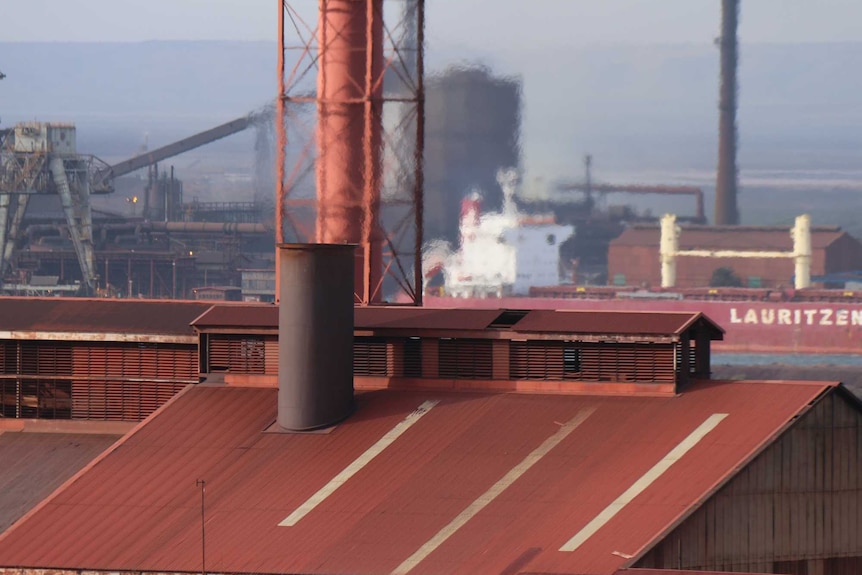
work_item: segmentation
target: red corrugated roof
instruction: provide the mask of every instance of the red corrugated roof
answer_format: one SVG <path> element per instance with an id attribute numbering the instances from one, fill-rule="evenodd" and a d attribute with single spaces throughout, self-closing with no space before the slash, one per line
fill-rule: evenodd
<path id="1" fill-rule="evenodd" d="M 378 392 L 358 394 L 358 412 L 326 434 L 281 434 L 264 432 L 276 420 L 277 390 L 198 386 L 179 396 L 99 462 L 43 504 L 39 510 L 0 537 L 0 566 L 175 572 L 201 569 L 201 494 L 194 481 L 206 479 L 207 571 L 246 573 L 390 573 L 541 448 L 548 452 L 416 565 L 412 573 L 499 573 L 516 564 L 525 572 L 612 574 L 627 562 L 616 553 L 633 555 L 649 544 L 743 464 L 830 386 L 822 383 L 729 382 L 702 384 L 675 398 Z M 669 469 L 572 553 L 558 549 L 711 416 L 730 414 Z M 440 402 L 293 527 L 279 527 L 281 522 L 426 400 Z M 587 418 L 557 444 L 547 447 L 571 419 Z"/>
<path id="2" fill-rule="evenodd" d="M 355 307 L 355 327 L 362 329 L 420 329 L 485 330 L 502 312 L 502 310 L 458 309 L 441 309 L 406 307 Z"/>
<path id="3" fill-rule="evenodd" d="M 130 333 L 144 335 L 177 335 L 191 336 L 195 333 L 189 324 L 210 306 L 212 302 L 155 300 L 131 300 L 71 298 L 34 298 L 0 297 L 0 331 L 49 332 Z"/>
<path id="4" fill-rule="evenodd" d="M 761 228 L 741 227 L 683 227 L 679 239 L 679 248 L 685 250 L 692 249 L 777 250 L 790 251 L 794 247 L 789 228 Z M 625 230 L 620 236 L 611 242 L 611 246 L 658 246 L 660 239 L 660 229 L 656 227 L 634 227 Z M 813 228 L 811 233 L 812 249 L 824 249 L 846 233 L 836 228 Z"/>
<path id="5" fill-rule="evenodd" d="M 266 304 L 252 303 L 241 305 L 226 305 L 222 303 L 211 303 L 211 307 L 193 321 L 192 325 L 198 328 L 211 328 L 230 327 L 248 329 L 278 329 L 278 307 L 273 304 Z"/>
<path id="6" fill-rule="evenodd" d="M 482 330 L 497 318 L 502 310 L 448 309 L 437 309 L 406 307 L 366 307 L 356 306 L 354 316 L 354 324 L 357 329 L 378 329 L 382 328 L 401 329 L 433 329 Z M 252 328 L 278 329 L 278 307 L 271 304 L 265 305 L 260 305 L 236 307 L 216 305 L 194 322 L 194 327 L 205 328 L 232 327 L 245 329 Z"/>
<path id="7" fill-rule="evenodd" d="M 633 335 L 671 335 L 680 333 L 698 321 L 721 334 L 722 329 L 700 313 L 668 312 L 635 312 L 548 310 L 525 310 L 522 317 L 507 327 L 513 331 L 522 332 Z M 391 307 L 360 307 L 355 307 L 354 324 L 356 329 L 483 331 L 507 310 L 500 309 L 462 309 Z M 199 329 L 228 328 L 243 329 L 278 329 L 278 307 L 273 305 L 235 306 L 215 305 L 192 323 Z"/>
<path id="8" fill-rule="evenodd" d="M 518 322 L 515 329 L 520 332 L 548 332 L 582 334 L 597 334 L 606 333 L 618 335 L 678 335 L 699 321 L 718 333 L 722 333 L 721 329 L 702 314 L 694 312 L 644 312 L 618 311 L 534 310 Z"/>

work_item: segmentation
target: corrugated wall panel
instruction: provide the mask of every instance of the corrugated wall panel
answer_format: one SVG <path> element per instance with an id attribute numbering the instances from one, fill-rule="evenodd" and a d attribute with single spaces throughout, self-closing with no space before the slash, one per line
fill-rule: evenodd
<path id="1" fill-rule="evenodd" d="M 855 573 L 862 552 L 862 416 L 838 391 L 822 399 L 786 432 L 638 562 L 636 567 L 706 570 L 718 570 L 787 573 L 815 572 L 832 574 Z M 705 541 L 705 545 L 692 547 L 697 540 Z"/>

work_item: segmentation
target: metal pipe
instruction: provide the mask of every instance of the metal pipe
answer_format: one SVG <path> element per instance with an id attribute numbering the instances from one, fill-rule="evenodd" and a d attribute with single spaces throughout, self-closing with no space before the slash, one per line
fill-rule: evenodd
<path id="1" fill-rule="evenodd" d="M 268 234 L 273 231 L 266 224 L 254 223 L 241 223 L 229 222 L 225 223 L 213 222 L 149 222 L 141 225 L 142 230 L 177 232 L 208 232 L 228 234 Z"/>
<path id="2" fill-rule="evenodd" d="M 363 250 L 363 274 L 362 291 L 357 293 L 361 296 L 360 303 L 367 304 L 381 301 L 382 248 L 379 225 L 380 197 L 380 153 L 382 130 L 382 82 L 376 87 L 377 80 L 383 70 L 383 52 L 382 1 L 366 0 L 366 53 L 363 149 L 364 161 L 363 212 L 361 243 Z"/>
<path id="3" fill-rule="evenodd" d="M 721 51 L 721 78 L 719 112 L 719 151 L 716 186 L 715 225 L 738 225 L 739 217 L 737 204 L 738 180 L 736 159 L 737 149 L 737 132 L 736 119 L 737 97 L 737 72 L 738 56 L 737 33 L 739 10 L 739 0 L 722 0 L 722 28 L 719 43 Z"/>
<path id="4" fill-rule="evenodd" d="M 417 49 L 416 58 L 416 111 L 417 115 L 416 138 L 414 153 L 415 172 L 414 189 L 415 222 L 416 228 L 414 270 L 414 291 L 413 304 L 420 307 L 423 302 L 423 284 L 422 253 L 424 237 L 424 173 L 425 113 L 424 60 L 425 18 L 425 0 L 417 0 L 416 16 Z"/>
<path id="5" fill-rule="evenodd" d="M 797 217 L 795 221 L 795 225 L 791 232 L 794 244 L 795 268 L 794 281 L 796 289 L 804 289 L 810 287 L 811 281 L 811 265 L 812 253 L 811 230 L 810 216 L 806 214 Z"/>
<path id="6" fill-rule="evenodd" d="M 661 288 L 668 288 L 674 287 L 676 282 L 676 255 L 679 250 L 679 229 L 676 225 L 676 216 L 673 214 L 665 214 L 661 220 L 660 254 L 661 268 Z"/>
<path id="7" fill-rule="evenodd" d="M 276 167 L 276 215 L 275 219 L 276 231 L 276 245 L 284 243 L 285 177 L 286 148 L 287 142 L 285 120 L 285 13 L 286 7 L 283 0 L 278 0 L 278 32 L 279 44 L 277 73 L 278 83 L 278 93 L 276 101 L 275 127 L 277 142 Z M 279 302 L 280 287 L 279 258 L 276 256 L 276 271 L 275 302 Z"/>
<path id="8" fill-rule="evenodd" d="M 201 551 L 202 555 L 201 560 L 201 574 L 206 575 L 205 529 L 205 491 L 206 481 L 202 479 L 198 479 L 196 482 L 196 486 L 200 487 L 201 493 Z"/>
<path id="9" fill-rule="evenodd" d="M 353 295 L 355 255 L 355 245 L 279 244 L 277 257 L 282 260 L 279 270 L 282 275 L 280 283 L 278 377 L 279 385 L 277 422 L 282 429 L 298 431 L 323 427 L 334 424 L 348 416 L 353 408 Z"/>
<path id="10" fill-rule="evenodd" d="M 372 301 L 382 273 L 382 249 L 375 237 L 379 234 L 377 216 L 380 197 L 379 186 L 382 90 L 383 42 L 382 0 L 321 0 L 318 26 L 319 66 L 317 93 L 318 120 L 317 129 L 318 157 L 316 169 L 318 207 L 316 237 L 318 243 L 341 244 L 345 243 L 362 244 L 362 256 L 356 259 L 355 292 L 364 303 Z"/>
<path id="11" fill-rule="evenodd" d="M 810 274 L 812 250 L 810 216 L 806 214 L 797 217 L 791 232 L 793 240 L 793 251 L 733 250 L 679 250 L 679 229 L 676 225 L 676 215 L 667 214 L 661 218 L 660 252 L 661 270 L 661 287 L 666 288 L 674 287 L 676 282 L 676 260 L 677 256 L 713 258 L 749 258 L 766 259 L 793 258 L 795 262 L 794 284 L 796 289 L 804 289 L 810 287 Z"/>

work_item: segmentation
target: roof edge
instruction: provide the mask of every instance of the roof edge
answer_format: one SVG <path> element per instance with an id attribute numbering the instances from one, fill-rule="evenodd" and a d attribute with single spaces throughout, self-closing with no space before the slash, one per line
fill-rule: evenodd
<path id="1" fill-rule="evenodd" d="M 629 569 L 644 556 L 660 541 L 703 506 L 704 503 L 732 480 L 738 472 L 747 466 L 778 438 L 788 431 L 799 419 L 830 393 L 844 386 L 839 382 L 803 382 L 809 384 L 820 384 L 821 388 L 811 399 L 808 403 L 789 417 L 787 421 L 773 432 L 767 436 L 735 465 L 665 527 L 633 554 L 631 558 L 623 564 L 622 569 Z M 858 409 L 862 410 L 862 403 L 859 403 Z M 844 393 L 851 393 L 846 388 Z M 780 383 L 778 381 L 764 383 Z"/>
<path id="2" fill-rule="evenodd" d="M 197 335 L 136 334 L 130 333 L 50 331 L 4 330 L 0 330 L 0 339 L 12 340 L 43 341 L 111 342 L 130 343 L 164 343 L 197 344 L 198 340 Z"/>

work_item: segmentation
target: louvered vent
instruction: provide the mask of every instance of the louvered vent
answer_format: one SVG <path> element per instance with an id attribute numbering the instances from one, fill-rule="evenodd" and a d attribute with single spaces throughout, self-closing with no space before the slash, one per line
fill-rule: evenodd
<path id="1" fill-rule="evenodd" d="M 18 347 L 17 342 L 11 341 L 2 341 L 0 344 L 0 374 L 15 374 L 18 372 L 17 361 L 18 352 L 17 351 Z"/>
<path id="2" fill-rule="evenodd" d="M 581 359 L 580 350 L 573 344 L 568 342 L 546 341 L 511 341 L 510 346 L 510 375 L 512 379 L 551 380 L 576 380 L 580 378 L 580 369 Z"/>
<path id="3" fill-rule="evenodd" d="M 15 379 L 8 379 L 4 378 L 0 380 L 0 417 L 13 418 L 18 417 L 18 409 L 19 401 L 18 399 L 20 382 Z"/>
<path id="4" fill-rule="evenodd" d="M 263 337 L 250 336 L 211 335 L 209 341 L 209 371 L 228 371 L 244 374 L 267 374 L 266 344 Z"/>
<path id="5" fill-rule="evenodd" d="M 186 385 L 197 381 L 197 355 L 194 347 L 175 344 L 77 342 L 74 347 L 71 342 L 20 341 L 0 343 L 0 363 L 6 372 L 0 375 L 0 409 L 4 417 L 28 418 L 117 420 L 136 421 L 146 417 Z"/>
<path id="6" fill-rule="evenodd" d="M 388 361 L 390 346 L 385 338 L 361 337 L 355 337 L 353 347 L 353 370 L 355 376 L 369 376 L 392 377 L 394 373 L 392 362 Z"/>
<path id="7" fill-rule="evenodd" d="M 421 377 L 422 369 L 421 340 L 417 338 L 395 338 L 355 337 L 353 347 L 353 364 L 354 376 L 379 377 Z"/>
<path id="8" fill-rule="evenodd" d="M 441 339 L 439 343 L 439 364 L 438 368 L 440 377 L 458 379 L 491 379 L 493 372 L 492 340 L 464 339 L 456 339 Z"/>
<path id="9" fill-rule="evenodd" d="M 147 417 L 182 389 L 186 384 L 174 383 L 134 382 L 114 380 L 110 381 L 75 381 L 72 385 L 72 418 L 77 419 L 121 421 L 136 421 Z"/>

